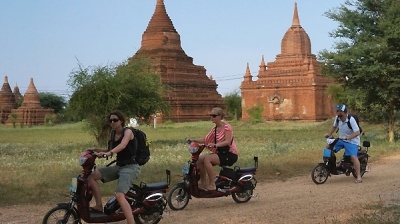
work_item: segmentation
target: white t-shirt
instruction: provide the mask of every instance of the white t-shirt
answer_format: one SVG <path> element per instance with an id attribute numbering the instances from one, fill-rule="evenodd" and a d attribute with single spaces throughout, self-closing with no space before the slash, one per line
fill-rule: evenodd
<path id="1" fill-rule="evenodd" d="M 346 138 L 355 132 L 359 131 L 359 126 L 358 126 L 356 121 L 355 121 L 354 117 L 350 116 L 350 120 L 349 122 L 348 116 L 346 113 L 346 120 L 343 122 L 339 117 L 339 120 L 337 116 L 335 117 L 333 125 L 335 128 L 339 127 L 339 138 Z M 360 136 L 358 136 L 349 140 L 343 140 L 345 141 L 353 144 L 360 145 Z M 352 129 L 349 128 L 347 123 L 350 122 L 352 128 Z M 337 125 L 337 120 L 339 121 Z"/>

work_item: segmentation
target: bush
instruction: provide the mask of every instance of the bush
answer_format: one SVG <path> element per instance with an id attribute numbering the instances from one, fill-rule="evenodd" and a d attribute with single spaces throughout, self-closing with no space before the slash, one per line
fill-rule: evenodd
<path id="1" fill-rule="evenodd" d="M 263 107 L 260 103 L 259 105 L 252 107 L 248 109 L 247 108 L 247 113 L 249 114 L 251 119 L 250 120 L 252 124 L 254 124 L 259 123 L 263 121 L 262 115 L 263 111 Z"/>
<path id="2" fill-rule="evenodd" d="M 52 126 L 56 123 L 57 117 L 55 114 L 46 114 L 44 120 L 45 125 L 48 126 Z"/>

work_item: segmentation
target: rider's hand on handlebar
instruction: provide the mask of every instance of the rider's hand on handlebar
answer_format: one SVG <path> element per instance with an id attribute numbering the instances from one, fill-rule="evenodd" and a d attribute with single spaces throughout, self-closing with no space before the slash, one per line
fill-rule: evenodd
<path id="1" fill-rule="evenodd" d="M 212 143 L 211 143 L 206 146 L 209 148 L 216 148 L 216 144 Z"/>
<path id="2" fill-rule="evenodd" d="M 327 134 L 326 133 L 324 137 L 327 138 L 329 138 L 331 136 Z"/>
<path id="3" fill-rule="evenodd" d="M 107 152 L 100 152 L 96 153 L 95 151 L 94 155 L 95 155 L 99 158 L 107 158 L 108 156 L 107 157 Z"/>

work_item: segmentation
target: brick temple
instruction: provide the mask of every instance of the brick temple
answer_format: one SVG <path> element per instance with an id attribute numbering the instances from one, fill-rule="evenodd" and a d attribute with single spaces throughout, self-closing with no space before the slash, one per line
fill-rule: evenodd
<path id="1" fill-rule="evenodd" d="M 14 93 L 12 91 L 8 81 L 8 77 L 6 75 L 4 78 L 4 82 L 0 91 L 0 123 L 4 123 L 8 118 L 8 117 L 11 112 L 11 110 L 16 108 L 17 106 Z"/>
<path id="2" fill-rule="evenodd" d="M 23 97 L 20 93 L 17 84 L 14 88 L 14 92 L 12 92 L 10 86 L 8 82 L 8 78 L 6 75 L 4 81 L 0 94 L 1 123 L 5 123 L 7 125 L 13 125 L 13 119 L 12 114 L 16 115 L 15 123 L 22 126 L 29 126 L 43 124 L 45 121 L 45 116 L 54 114 L 54 110 L 45 108 L 42 107 L 40 101 L 39 94 L 35 86 L 32 77 L 26 92 Z M 17 101 L 22 101 L 21 106 L 17 108 Z"/>
<path id="3" fill-rule="evenodd" d="M 202 66 L 193 64 L 193 58 L 188 56 L 182 48 L 179 34 L 176 30 L 166 10 L 163 0 L 157 0 L 156 7 L 147 27 L 142 36 L 141 46 L 134 56 L 129 59 L 131 61 L 144 57 L 150 59 L 155 72 L 160 75 L 162 83 L 167 85 L 172 90 L 163 97 L 169 103 L 170 109 L 170 115 L 162 115 L 162 118 L 158 118 L 160 122 L 169 120 L 175 122 L 183 122 L 192 121 L 209 120 L 208 112 L 214 107 L 224 107 L 222 96 L 217 91 L 217 86 L 216 81 L 206 75 L 206 69 Z"/>
<path id="4" fill-rule="evenodd" d="M 265 63 L 263 56 L 262 58 L 257 77 L 252 77 L 248 63 L 246 70 L 241 86 L 242 104 L 242 119 L 250 119 L 247 110 L 258 105 L 263 107 L 262 117 L 267 120 L 309 120 L 316 121 L 331 118 L 333 114 L 332 107 L 332 101 L 326 90 L 329 84 L 333 83 L 333 80 L 321 75 L 320 70 L 322 63 L 316 60 L 316 56 L 311 53 L 311 44 L 309 36 L 300 24 L 297 7 L 297 2 L 294 7 L 294 13 L 291 27 L 287 30 L 281 42 L 281 53 L 277 55 L 274 62 Z"/>

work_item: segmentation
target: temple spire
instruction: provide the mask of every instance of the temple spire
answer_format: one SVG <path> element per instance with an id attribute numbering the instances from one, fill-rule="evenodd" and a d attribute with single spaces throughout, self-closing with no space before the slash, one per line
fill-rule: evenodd
<path id="1" fill-rule="evenodd" d="M 2 87 L 1 90 L 4 94 L 7 94 L 12 93 L 8 80 L 8 76 L 5 76 L 4 78 L 4 82 Z"/>
<path id="2" fill-rule="evenodd" d="M 140 51 L 145 51 L 157 49 L 171 49 L 171 50 L 183 52 L 181 45 L 180 36 L 176 30 L 166 10 L 163 0 L 157 0 L 154 12 L 149 22 L 147 27 L 142 36 L 142 42 Z"/>
<path id="3" fill-rule="evenodd" d="M 297 2 L 295 2 L 294 12 L 292 24 L 292 27 L 301 26 L 300 23 L 299 17 L 298 14 L 297 6 Z"/>
<path id="4" fill-rule="evenodd" d="M 41 108 L 41 105 L 38 91 L 37 90 L 33 81 L 33 78 L 31 78 L 30 81 L 30 83 L 25 94 L 24 95 L 24 99 L 21 106 L 23 108 Z"/>
<path id="5" fill-rule="evenodd" d="M 262 55 L 262 59 L 261 63 L 259 67 L 260 67 L 260 70 L 258 71 L 262 72 L 266 71 L 266 66 L 264 58 L 264 55 Z"/>
<path id="6" fill-rule="evenodd" d="M 163 0 L 157 0 L 156 8 L 145 32 L 170 32 L 177 33 L 169 16 L 166 10 Z"/>
<path id="7" fill-rule="evenodd" d="M 247 63 L 246 71 L 244 77 L 244 81 L 252 81 L 252 78 L 249 66 L 249 63 Z"/>
<path id="8" fill-rule="evenodd" d="M 20 92 L 17 82 L 14 88 L 13 92 L 15 96 L 15 100 L 21 100 L 23 98 L 21 93 Z"/>

